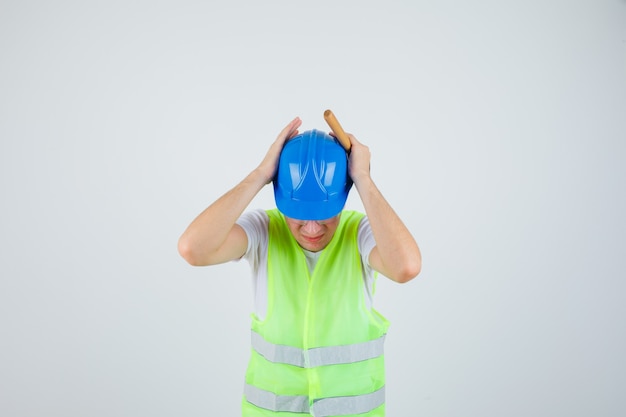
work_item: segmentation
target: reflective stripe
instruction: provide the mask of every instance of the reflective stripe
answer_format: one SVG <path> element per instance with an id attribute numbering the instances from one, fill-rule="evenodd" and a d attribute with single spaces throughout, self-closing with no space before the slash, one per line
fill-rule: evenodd
<path id="1" fill-rule="evenodd" d="M 307 350 L 303 350 L 295 347 L 284 345 L 274 344 L 264 339 L 261 335 L 252 330 L 252 348 L 258 353 L 270 362 L 287 364 L 305 368 L 309 368 L 328 365 L 343 364 L 353 363 L 375 358 L 383 355 L 385 335 L 370 341 L 354 344 L 312 348 Z"/>
<path id="2" fill-rule="evenodd" d="M 384 386 L 378 390 L 371 393 L 355 396 L 337 397 L 325 398 L 314 401 L 311 414 L 316 417 L 323 417 L 347 415 L 366 413 L 384 404 L 385 400 L 385 388 Z"/>
<path id="3" fill-rule="evenodd" d="M 359 414 L 368 412 L 384 404 L 385 400 L 385 386 L 372 393 L 354 396 L 332 397 L 315 400 L 310 410 L 307 396 L 281 396 L 268 391 L 246 384 L 244 388 L 244 393 L 246 400 L 255 406 L 276 412 L 310 413 L 316 417 L 324 417 Z"/>
<path id="4" fill-rule="evenodd" d="M 304 357 L 302 349 L 290 346 L 274 344 L 267 341 L 258 333 L 252 330 L 252 340 L 251 344 L 253 349 L 270 362 L 287 364 L 300 367 L 304 367 Z"/>
<path id="5" fill-rule="evenodd" d="M 311 367 L 339 364 L 353 363 L 375 358 L 383 355 L 384 351 L 384 346 L 385 334 L 377 339 L 365 342 L 347 345 L 313 348 L 308 350 L 309 362 Z"/>
<path id="6" fill-rule="evenodd" d="M 256 406 L 265 409 L 278 412 L 309 413 L 309 402 L 307 396 L 285 396 L 277 395 L 269 391 L 266 391 L 248 384 L 246 384 L 244 388 L 244 395 L 247 401 Z"/>

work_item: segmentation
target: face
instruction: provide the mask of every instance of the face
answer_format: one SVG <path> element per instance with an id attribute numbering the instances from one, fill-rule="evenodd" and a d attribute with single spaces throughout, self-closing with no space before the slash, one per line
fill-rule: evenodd
<path id="1" fill-rule="evenodd" d="M 293 236 L 301 247 L 309 251 L 316 252 L 325 248 L 331 240 L 339 224 L 340 215 L 321 221 L 303 221 L 285 217 L 286 222 Z"/>

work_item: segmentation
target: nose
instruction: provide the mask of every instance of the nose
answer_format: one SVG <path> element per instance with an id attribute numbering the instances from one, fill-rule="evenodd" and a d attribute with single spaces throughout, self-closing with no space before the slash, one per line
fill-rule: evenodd
<path id="1" fill-rule="evenodd" d="M 306 221 L 304 225 L 302 227 L 303 232 L 304 232 L 308 235 L 314 236 L 319 233 L 322 227 L 321 226 L 317 221 Z"/>

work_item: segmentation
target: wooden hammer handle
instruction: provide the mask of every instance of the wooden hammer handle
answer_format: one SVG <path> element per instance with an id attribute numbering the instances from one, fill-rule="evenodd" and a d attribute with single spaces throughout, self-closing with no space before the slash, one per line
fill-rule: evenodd
<path id="1" fill-rule="evenodd" d="M 349 152 L 351 148 L 351 143 L 347 135 L 339 123 L 332 111 L 329 109 L 324 111 L 324 118 L 339 141 L 346 151 Z"/>

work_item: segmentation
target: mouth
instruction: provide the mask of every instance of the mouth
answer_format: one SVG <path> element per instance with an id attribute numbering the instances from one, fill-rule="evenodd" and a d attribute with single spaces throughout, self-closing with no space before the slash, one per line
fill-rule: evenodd
<path id="1" fill-rule="evenodd" d="M 316 237 L 302 236 L 305 241 L 309 243 L 316 243 L 320 241 L 322 239 L 323 235 L 321 235 Z"/>

